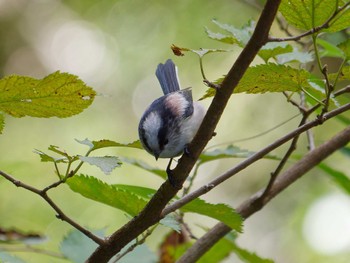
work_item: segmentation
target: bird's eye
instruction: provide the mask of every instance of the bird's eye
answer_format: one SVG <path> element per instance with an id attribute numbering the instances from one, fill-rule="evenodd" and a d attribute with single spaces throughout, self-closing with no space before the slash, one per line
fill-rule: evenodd
<path id="1" fill-rule="evenodd" d="M 164 145 L 167 145 L 169 141 L 170 140 L 166 139 L 164 141 Z"/>

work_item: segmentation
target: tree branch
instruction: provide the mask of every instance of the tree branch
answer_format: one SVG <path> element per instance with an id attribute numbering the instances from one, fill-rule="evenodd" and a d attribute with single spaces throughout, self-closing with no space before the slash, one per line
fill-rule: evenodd
<path id="1" fill-rule="evenodd" d="M 263 207 L 273 198 L 322 161 L 339 149 L 343 147 L 350 142 L 350 126 L 349 126 L 325 143 L 308 153 L 298 162 L 283 173 L 278 179 L 272 187 L 268 195 L 264 198 L 263 202 L 256 202 L 259 200 L 263 190 L 260 191 L 254 195 L 240 206 L 237 210 L 241 215 L 245 219 L 261 209 Z M 223 223 L 218 223 L 202 237 L 189 249 L 186 252 L 176 263 L 186 263 L 195 262 L 217 242 L 228 233 L 232 230 Z"/>
<path id="2" fill-rule="evenodd" d="M 296 36 L 292 36 L 283 38 L 279 38 L 271 37 L 269 38 L 268 42 L 277 42 L 294 41 L 298 41 L 302 38 L 306 36 L 312 35 L 316 33 L 317 33 L 323 29 L 328 28 L 331 21 L 341 12 L 347 8 L 350 4 L 350 2 L 345 3 L 342 7 L 336 8 L 336 9 L 332 15 L 321 25 L 317 27 L 311 29 L 301 34 Z"/>
<path id="3" fill-rule="evenodd" d="M 66 222 L 84 234 L 95 242 L 100 245 L 104 242 L 104 240 L 95 235 L 91 232 L 83 227 L 81 225 L 74 221 L 65 214 L 56 204 L 47 194 L 47 189 L 41 190 L 26 184 L 18 180 L 17 180 L 10 175 L 2 171 L 0 171 L 0 175 L 15 185 L 15 186 L 23 188 L 38 195 L 42 198 L 54 209 L 57 214 L 56 217 Z"/>
<path id="4" fill-rule="evenodd" d="M 139 215 L 134 218 L 108 238 L 104 244 L 99 246 L 89 258 L 86 262 L 102 263 L 106 262 L 117 253 L 126 245 L 152 225 L 159 221 L 162 217 L 161 212 L 168 202 L 174 197 L 183 184 L 196 162 L 200 154 L 209 140 L 210 140 L 233 91 L 259 50 L 267 41 L 269 32 L 281 0 L 268 0 L 264 8 L 251 38 L 247 45 L 243 50 L 222 83 L 221 87 L 216 93 L 198 132 L 188 148 L 190 154 L 182 156 L 177 165 L 173 171 L 173 178 L 175 178 L 179 189 L 175 189 L 167 181 L 162 185 Z"/>
<path id="5" fill-rule="evenodd" d="M 222 174 L 204 186 L 183 197 L 177 201 L 169 205 L 163 210 L 162 215 L 164 216 L 174 211 L 198 197 L 208 192 L 215 187 L 220 184 L 224 182 L 253 163 L 261 159 L 267 154 L 278 147 L 302 133 L 310 129 L 311 128 L 321 124 L 325 121 L 338 115 L 346 111 L 350 110 L 350 103 L 345 105 L 328 113 L 323 116 L 326 119 L 322 119 L 316 118 L 316 119 L 305 124 L 292 131 L 261 150 L 257 152 L 237 165 L 231 169 Z"/>

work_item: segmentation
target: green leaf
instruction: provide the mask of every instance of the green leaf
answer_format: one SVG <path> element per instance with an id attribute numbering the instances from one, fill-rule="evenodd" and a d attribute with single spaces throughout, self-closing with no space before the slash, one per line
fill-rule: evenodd
<path id="1" fill-rule="evenodd" d="M 329 166 L 324 163 L 321 163 L 317 166 L 329 175 L 334 181 L 336 183 L 346 192 L 349 194 L 350 194 L 350 179 L 347 175 L 340 171 L 336 170 L 333 168 Z"/>
<path id="2" fill-rule="evenodd" d="M 350 147 L 344 147 L 340 149 L 340 152 L 347 156 L 348 157 L 350 157 Z M 349 123 L 350 125 L 350 121 L 349 119 Z"/>
<path id="3" fill-rule="evenodd" d="M 252 263 L 273 263 L 274 261 L 270 259 L 261 258 L 261 257 L 254 253 L 240 247 L 235 243 L 232 243 L 232 251 L 243 261 L 241 262 Z"/>
<path id="4" fill-rule="evenodd" d="M 41 159 L 41 162 L 46 162 L 63 163 L 67 163 L 68 161 L 69 160 L 65 157 L 61 157 L 57 158 L 49 155 L 39 150 L 35 149 L 33 152 L 39 155 Z"/>
<path id="5" fill-rule="evenodd" d="M 126 144 L 104 139 L 105 140 L 94 141 L 90 141 L 90 140 L 86 138 L 85 140 L 79 140 L 75 139 L 78 143 L 83 144 L 89 146 L 90 150 L 91 151 L 92 151 L 103 148 L 110 147 L 125 147 L 130 148 L 143 149 L 141 144 L 139 140 L 135 141 L 131 143 L 126 143 Z"/>
<path id="6" fill-rule="evenodd" d="M 225 24 L 223 24 L 213 19 L 213 23 L 217 25 L 220 28 L 230 34 L 228 34 L 214 33 L 206 28 L 206 32 L 209 38 L 222 42 L 230 44 L 236 44 L 242 47 L 246 45 L 250 38 L 254 29 L 255 24 L 252 20 L 246 25 L 245 25 L 240 29 L 237 28 L 231 25 Z"/>
<path id="7" fill-rule="evenodd" d="M 117 157 L 113 156 L 93 157 L 79 156 L 79 159 L 84 162 L 91 164 L 89 165 L 94 165 L 98 167 L 107 175 L 111 173 L 116 167 L 120 167 L 122 163 Z"/>
<path id="8" fill-rule="evenodd" d="M 341 70 L 340 74 L 339 74 L 338 81 L 345 81 L 350 80 L 350 66 L 344 66 Z M 338 74 L 338 73 L 332 73 L 328 75 L 329 79 L 332 81 L 334 81 L 336 78 Z"/>
<path id="9" fill-rule="evenodd" d="M 295 92 L 300 91 L 302 87 L 309 87 L 308 81 L 309 73 L 304 70 L 300 70 L 284 65 L 280 65 L 269 63 L 248 68 L 248 69 L 234 91 L 236 93 L 246 92 L 247 93 L 257 93 L 274 92 L 291 91 Z"/>
<path id="10" fill-rule="evenodd" d="M 60 249 L 64 256 L 65 256 L 70 260 L 75 263 L 81 263 L 85 262 L 88 256 L 89 255 L 96 249 L 98 245 L 79 231 L 75 229 L 73 229 L 65 236 L 61 244 Z M 97 233 L 97 235 L 103 236 L 102 230 Z"/>
<path id="11" fill-rule="evenodd" d="M 278 55 L 280 55 L 286 53 L 292 52 L 293 50 L 292 46 L 285 42 L 270 42 L 266 44 L 259 50 L 258 55 L 267 63 L 270 58 L 274 58 Z"/>
<path id="12" fill-rule="evenodd" d="M 335 11 L 337 7 L 336 5 L 336 1 L 332 0 L 302 0 L 304 1 L 296 0 L 282 0 L 279 10 L 288 22 L 290 24 L 300 29 L 307 30 L 323 25 L 328 19 Z"/>
<path id="13" fill-rule="evenodd" d="M 208 203 L 203 200 L 197 198 L 192 201 L 181 208 L 180 210 L 184 212 L 191 212 L 196 213 L 207 216 L 219 220 L 238 232 L 242 232 L 242 227 L 243 221 L 240 215 L 232 208 L 225 204 L 212 204 Z"/>
<path id="14" fill-rule="evenodd" d="M 255 152 L 250 151 L 231 145 L 230 145 L 225 148 L 221 149 L 220 148 L 210 151 L 205 151 L 200 155 L 199 160 L 200 164 L 206 163 L 207 162 L 225 158 L 247 158 L 254 154 Z M 270 155 L 266 155 L 264 158 L 276 160 L 279 160 L 279 158 L 275 156 Z"/>
<path id="15" fill-rule="evenodd" d="M 316 40 L 317 45 L 321 46 L 320 55 L 322 57 L 331 57 L 342 58 L 345 56 L 340 48 L 325 40 L 318 38 Z"/>
<path id="16" fill-rule="evenodd" d="M 332 21 L 330 21 L 329 26 L 330 27 L 321 30 L 324 32 L 331 32 L 329 33 L 341 31 L 350 27 L 350 6 L 347 6 L 342 12 L 338 13 Z M 339 1 L 339 5 L 340 3 L 342 1 Z"/>
<path id="17" fill-rule="evenodd" d="M 0 133 L 1 135 L 4 127 L 4 115 L 0 113 Z"/>
<path id="18" fill-rule="evenodd" d="M 308 52 L 303 52 L 299 51 L 296 49 L 289 53 L 280 54 L 276 56 L 276 59 L 279 64 L 285 64 L 291 62 L 298 62 L 303 64 L 314 61 L 314 59 L 313 54 L 312 54 Z"/>
<path id="19" fill-rule="evenodd" d="M 77 175 L 67 180 L 67 183 L 72 190 L 88 198 L 124 211 L 130 215 L 133 216 L 137 215 L 147 203 L 144 199 L 130 191 L 124 190 L 126 189 L 121 189 L 114 185 L 109 185 L 93 177 L 81 175 L 77 176 Z"/>
<path id="20" fill-rule="evenodd" d="M 66 73 L 56 72 L 40 80 L 29 77 L 19 76 L 15 75 L 6 77 L 0 80 L 0 110 L 15 117 L 31 116 L 34 117 L 44 117 L 46 118 L 55 116 L 60 118 L 67 117 L 80 113 L 91 104 L 96 94 L 92 88 L 87 86 L 76 76 Z"/>
<path id="21" fill-rule="evenodd" d="M 309 85 L 308 78 L 310 77 L 310 73 L 305 70 L 301 69 L 296 69 L 289 66 L 270 63 L 266 64 L 263 64 L 251 67 L 249 67 L 241 80 L 234 90 L 234 93 L 241 93 L 243 92 L 255 94 L 255 93 L 276 92 L 288 91 L 297 92 L 302 90 L 302 88 L 310 88 L 310 83 Z M 204 99 L 215 95 L 215 89 L 208 89 L 205 95 L 200 99 Z M 220 85 L 224 78 L 221 78 L 214 82 Z"/>

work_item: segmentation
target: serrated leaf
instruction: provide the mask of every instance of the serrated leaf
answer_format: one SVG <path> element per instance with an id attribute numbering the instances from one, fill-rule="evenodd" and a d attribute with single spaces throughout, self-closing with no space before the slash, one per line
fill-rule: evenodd
<path id="1" fill-rule="evenodd" d="M 79 231 L 75 229 L 73 229 L 65 236 L 60 246 L 60 249 L 64 256 L 66 257 L 70 260 L 75 263 L 83 263 L 92 252 L 96 249 L 98 245 Z M 98 231 L 97 235 L 103 236 L 103 235 L 102 231 Z"/>
<path id="2" fill-rule="evenodd" d="M 15 75 L 6 77 L 0 80 L 0 110 L 12 116 L 17 117 L 29 116 L 36 117 L 51 117 L 55 116 L 60 118 L 67 117 L 80 113 L 92 103 L 96 94 L 92 88 L 87 86 L 76 76 L 66 73 L 55 72 L 40 80 L 29 77 Z"/>
<path id="3" fill-rule="evenodd" d="M 67 180 L 67 183 L 72 190 L 88 198 L 124 211 L 130 215 L 133 216 L 137 215 L 147 203 L 144 199 L 128 190 L 121 189 L 114 185 L 109 185 L 93 177 L 81 175 L 77 175 Z"/>
<path id="4" fill-rule="evenodd" d="M 139 140 L 129 143 L 121 143 L 110 140 L 105 140 L 107 139 L 96 141 L 91 141 L 87 138 L 83 140 L 74 139 L 79 143 L 82 144 L 89 146 L 90 150 L 92 151 L 103 148 L 112 147 L 125 147 L 130 148 L 143 149 L 141 144 Z"/>
<path id="5" fill-rule="evenodd" d="M 46 162 L 63 163 L 67 163 L 68 161 L 68 159 L 66 157 L 62 157 L 56 158 L 45 153 L 39 150 L 35 149 L 34 151 L 33 149 L 33 152 L 39 155 L 41 159 L 41 162 Z"/>
<path id="6" fill-rule="evenodd" d="M 249 67 L 241 80 L 234 90 L 234 93 L 241 93 L 243 92 L 255 94 L 255 93 L 276 92 L 289 91 L 294 92 L 298 92 L 302 90 L 313 89 L 309 82 L 310 74 L 308 71 L 301 69 L 296 69 L 286 65 L 282 65 L 270 63 L 266 64 L 263 64 L 251 67 Z M 200 99 L 204 99 L 215 95 L 215 89 L 208 89 L 205 95 Z M 214 82 L 217 84 L 221 84 L 224 78 L 221 78 Z"/>
<path id="7" fill-rule="evenodd" d="M 124 162 L 130 164 L 147 171 L 148 172 L 150 172 L 166 180 L 167 178 L 167 174 L 165 170 L 164 169 L 160 169 L 153 167 L 142 161 L 132 158 L 125 158 L 126 157 L 122 158 L 123 163 Z"/>
<path id="8" fill-rule="evenodd" d="M 249 67 L 245 74 L 234 91 L 236 93 L 246 92 L 247 93 L 257 93 L 274 92 L 291 91 L 296 92 L 300 91 L 302 87 L 309 87 L 308 79 L 309 75 L 308 71 L 303 70 L 299 70 L 285 65 L 279 65 L 271 63 Z"/>
<path id="9" fill-rule="evenodd" d="M 313 54 L 312 54 L 308 52 L 302 52 L 296 49 L 289 53 L 280 54 L 276 56 L 276 60 L 278 64 L 285 64 L 291 62 L 298 62 L 303 64 L 308 63 L 314 61 L 314 59 Z"/>
<path id="10" fill-rule="evenodd" d="M 317 45 L 321 46 L 320 52 L 319 52 L 321 57 L 331 57 L 342 58 L 345 56 L 340 48 L 325 40 L 318 38 L 316 40 Z"/>
<path id="11" fill-rule="evenodd" d="M 311 79 L 309 79 L 309 81 L 310 87 L 304 89 L 304 92 L 308 92 L 306 94 L 306 99 L 307 103 L 313 106 L 320 103 L 320 101 L 324 100 L 326 97 L 324 86 L 324 80 L 315 77 Z M 330 108 L 335 108 L 333 107 L 339 106 L 339 104 L 335 97 L 331 94 L 330 101 Z M 319 112 L 323 109 L 320 108 L 315 110 L 317 111 L 315 112 Z"/>
<path id="12" fill-rule="evenodd" d="M 329 26 L 329 27 L 321 30 L 324 32 L 328 32 L 332 33 L 333 32 L 337 32 L 348 28 L 349 26 L 350 28 L 350 6 L 347 6 L 343 11 L 339 13 L 330 21 Z M 339 5 L 340 3 L 342 1 L 339 1 Z"/>
<path id="13" fill-rule="evenodd" d="M 225 204 L 212 204 L 208 203 L 203 200 L 197 198 L 184 206 L 180 210 L 184 212 L 191 212 L 196 213 L 210 217 L 218 220 L 224 223 L 236 231 L 241 233 L 242 229 L 243 221 L 240 215 L 232 208 Z"/>
<path id="14" fill-rule="evenodd" d="M 345 174 L 344 173 L 329 166 L 324 163 L 321 163 L 317 166 L 321 169 L 334 180 L 334 182 L 338 184 L 347 194 L 350 194 L 350 178 Z"/>
<path id="15" fill-rule="evenodd" d="M 279 10 L 288 22 L 294 26 L 300 29 L 307 30 L 323 25 L 328 19 L 335 11 L 337 7 L 336 5 L 336 1 L 332 0 L 302 0 L 304 1 L 296 0 L 282 0 L 280 5 Z"/>
<path id="16" fill-rule="evenodd" d="M 270 58 L 274 58 L 278 55 L 280 55 L 286 53 L 292 52 L 293 50 L 292 46 L 285 42 L 270 42 L 266 44 L 259 50 L 258 55 L 267 63 Z"/>
<path id="17" fill-rule="evenodd" d="M 231 44 L 236 44 L 242 47 L 246 45 L 250 38 L 254 29 L 255 24 L 252 20 L 246 25 L 239 29 L 231 25 L 221 23 L 216 20 L 213 20 L 213 23 L 217 25 L 220 28 L 229 33 L 228 35 L 219 33 L 215 33 L 207 29 L 206 30 L 208 37 L 215 40 L 226 43 Z"/>
<path id="18" fill-rule="evenodd" d="M 191 50 L 188 50 L 196 54 L 200 57 L 204 57 L 202 56 L 212 53 L 223 52 L 227 52 L 230 50 L 220 49 L 204 49 L 202 48 L 198 50 L 189 49 Z"/>
<path id="19" fill-rule="evenodd" d="M 4 127 L 4 115 L 0 113 L 0 133 L 1 135 Z"/>
<path id="20" fill-rule="evenodd" d="M 254 154 L 256 152 L 249 151 L 245 149 L 242 149 L 238 147 L 231 145 L 230 145 L 225 148 L 220 148 L 210 151 L 204 151 L 200 156 L 198 160 L 202 164 L 207 162 L 225 158 L 247 158 Z M 275 156 L 270 155 L 266 155 L 264 158 L 276 160 L 279 160 L 279 158 Z"/>
<path id="21" fill-rule="evenodd" d="M 106 175 L 110 174 L 116 167 L 120 167 L 122 163 L 117 157 L 113 156 L 94 157 L 86 156 L 79 156 L 79 159 L 84 162 L 91 164 L 89 165 L 94 165 L 101 169 Z"/>
<path id="22" fill-rule="evenodd" d="M 256 253 L 252 252 L 249 251 L 240 247 L 235 243 L 232 243 L 232 251 L 243 261 L 241 262 L 252 263 L 273 263 L 274 261 L 270 259 L 266 259 L 259 256 Z"/>

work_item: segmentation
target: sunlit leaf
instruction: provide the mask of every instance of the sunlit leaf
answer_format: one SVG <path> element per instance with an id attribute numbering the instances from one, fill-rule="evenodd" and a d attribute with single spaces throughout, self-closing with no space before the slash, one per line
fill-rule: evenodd
<path id="1" fill-rule="evenodd" d="M 285 42 L 270 42 L 266 44 L 259 50 L 258 55 L 267 63 L 270 58 L 274 58 L 278 55 L 280 55 L 286 53 L 292 52 L 293 50 L 292 46 Z"/>
<path id="2" fill-rule="evenodd" d="M 338 184 L 343 190 L 349 194 L 350 194 L 350 178 L 344 173 L 329 166 L 324 163 L 321 163 L 317 166 L 321 169 L 334 180 L 334 182 Z"/>
<path id="3" fill-rule="evenodd" d="M 329 27 L 322 30 L 324 32 L 337 32 L 348 28 L 349 26 L 350 28 L 350 6 L 347 6 L 344 10 L 336 15 L 329 24 Z M 340 0 L 339 3 L 341 2 Z"/>
<path id="4" fill-rule="evenodd" d="M 75 140 L 79 143 L 89 146 L 89 147 L 91 151 L 103 148 L 110 147 L 125 147 L 130 148 L 143 149 L 139 140 L 135 141 L 131 143 L 121 143 L 110 140 L 105 140 L 107 139 L 96 141 L 91 141 L 87 138 L 83 140 Z"/>
<path id="5" fill-rule="evenodd" d="M 276 92 L 288 91 L 297 92 L 302 90 L 302 88 L 309 88 L 311 87 L 308 81 L 310 74 L 308 71 L 301 69 L 296 69 L 289 66 L 270 63 L 266 64 L 262 64 L 248 68 L 246 72 L 241 80 L 234 90 L 234 93 L 241 93 L 243 92 L 255 94 L 255 93 Z M 215 95 L 215 89 L 209 89 L 206 93 L 201 99 L 207 98 Z M 215 83 L 220 85 L 223 80 L 223 78 L 219 78 Z"/>
<path id="6" fill-rule="evenodd" d="M 66 257 L 70 260 L 75 263 L 81 263 L 85 262 L 90 254 L 96 249 L 98 245 L 93 241 L 79 231 L 75 229 L 73 229 L 65 236 L 60 246 L 60 249 L 64 256 Z M 102 236 L 104 236 L 103 235 L 102 231 L 98 231 L 97 235 Z"/>
<path id="7" fill-rule="evenodd" d="M 94 165 L 100 168 L 102 171 L 103 172 L 108 175 L 109 174 L 117 167 L 120 167 L 122 163 L 119 159 L 118 157 L 112 156 L 95 157 L 85 156 L 79 156 L 79 159 L 84 162 L 91 164 L 89 165 Z"/>
<path id="8" fill-rule="evenodd" d="M 288 22 L 290 24 L 300 29 L 307 30 L 323 25 L 328 19 L 335 11 L 337 7 L 336 5 L 336 1 L 332 0 L 302 0 L 304 1 L 296 0 L 282 0 L 279 10 Z"/>
<path id="9" fill-rule="evenodd" d="M 287 66 L 270 63 L 268 64 L 263 64 L 248 68 L 245 74 L 234 91 L 236 93 L 246 92 L 247 93 L 258 93 L 273 92 L 292 91 L 296 92 L 301 90 L 302 87 L 309 87 L 308 81 L 309 73 L 304 70 L 300 70 Z"/>
<path id="10" fill-rule="evenodd" d="M 231 145 L 230 145 L 225 148 L 218 148 L 214 150 L 210 151 L 205 151 L 200 155 L 199 160 L 200 163 L 203 163 L 220 159 L 227 158 L 247 158 L 254 154 L 255 152 L 250 151 Z M 270 155 L 266 155 L 265 158 L 276 160 L 279 160 L 279 158 L 275 156 Z"/>
<path id="11" fill-rule="evenodd" d="M 214 218 L 224 223 L 228 226 L 237 231 L 237 232 L 241 232 L 242 230 L 243 221 L 240 215 L 232 208 L 225 204 L 212 204 L 208 203 L 203 200 L 197 198 L 184 206 L 180 210 L 184 212 L 191 212 L 196 213 Z"/>
<path id="12" fill-rule="evenodd" d="M 15 117 L 31 116 L 34 117 L 51 117 L 55 116 L 60 118 L 67 117 L 80 113 L 91 104 L 96 94 L 94 90 L 88 86 L 76 76 L 66 73 L 56 72 L 40 80 L 29 77 L 19 76 L 14 75 L 6 77 L 0 80 L 0 110 Z"/>
<path id="13" fill-rule="evenodd" d="M 124 190 L 126 189 L 121 189 L 114 185 L 109 185 L 93 177 L 81 175 L 77 175 L 67 180 L 67 183 L 72 190 L 84 196 L 85 197 L 96 201 L 116 208 L 126 212 L 130 215 L 133 216 L 137 215 L 145 205 L 146 205 L 147 201 L 139 196 L 130 191 Z"/>

